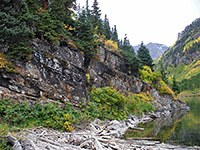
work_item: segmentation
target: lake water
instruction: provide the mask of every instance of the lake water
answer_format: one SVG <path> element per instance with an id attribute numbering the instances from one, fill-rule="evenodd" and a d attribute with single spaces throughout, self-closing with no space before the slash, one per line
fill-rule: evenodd
<path id="1" fill-rule="evenodd" d="M 186 102 L 190 109 L 188 112 L 184 111 L 180 111 L 172 113 L 169 117 L 159 118 L 149 123 L 143 125 L 139 125 L 139 127 L 142 127 L 146 130 L 142 131 L 131 131 L 127 132 L 125 136 L 128 137 L 151 137 L 157 139 L 158 139 L 162 142 L 171 143 L 171 144 L 188 145 L 192 146 L 196 145 L 200 146 L 200 97 L 189 97 L 181 99 Z"/>

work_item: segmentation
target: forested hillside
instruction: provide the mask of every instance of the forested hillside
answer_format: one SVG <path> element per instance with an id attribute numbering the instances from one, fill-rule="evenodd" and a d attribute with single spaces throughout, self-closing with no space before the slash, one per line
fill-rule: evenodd
<path id="1" fill-rule="evenodd" d="M 199 78 L 200 74 L 200 19 L 196 19 L 196 20 L 191 23 L 193 24 L 188 25 L 185 29 L 185 30 L 180 33 L 179 34 L 179 38 L 173 46 L 172 46 L 158 59 L 157 64 L 157 69 L 160 71 L 163 65 L 168 77 L 169 83 L 172 83 L 172 79 L 175 77 L 178 82 L 180 89 L 180 91 L 187 90 L 194 90 L 200 88 L 200 82 Z"/>

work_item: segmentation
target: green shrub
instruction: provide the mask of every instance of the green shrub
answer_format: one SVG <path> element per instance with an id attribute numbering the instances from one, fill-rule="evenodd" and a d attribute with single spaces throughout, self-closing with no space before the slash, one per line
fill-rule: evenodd
<path id="1" fill-rule="evenodd" d="M 48 127 L 59 130 L 69 130 L 74 128 L 67 126 L 66 128 L 66 122 L 71 125 L 72 124 L 78 123 L 78 120 L 85 118 L 84 114 L 81 111 L 75 110 L 69 105 L 66 104 L 66 105 L 65 109 L 63 109 L 57 104 L 54 105 L 50 103 L 49 104 L 41 105 L 38 103 L 34 104 L 36 105 L 30 106 L 24 102 L 20 103 L 16 103 L 16 102 L 9 99 L 4 99 L 0 101 L 0 117 L 2 118 L 2 122 L 8 123 L 13 126 L 22 127 L 39 126 L 43 126 Z M 68 117 L 65 116 L 67 115 Z"/>
<path id="2" fill-rule="evenodd" d="M 39 126 L 49 127 L 57 130 L 66 131 L 72 131 L 74 128 L 74 126 L 79 124 L 86 119 L 87 122 L 92 120 L 96 118 L 115 120 L 113 119 L 122 120 L 126 119 L 129 113 L 131 114 L 140 115 L 144 112 L 150 112 L 155 109 L 151 103 L 149 102 L 154 100 L 148 93 L 132 94 L 126 97 L 115 89 L 111 87 L 97 88 L 93 86 L 91 93 L 91 102 L 89 103 L 84 102 L 80 109 L 74 109 L 70 104 L 65 104 L 65 108 L 63 108 L 58 104 L 54 104 L 50 103 L 43 105 L 36 102 L 35 104 L 30 106 L 25 102 L 18 103 L 14 100 L 7 98 L 0 101 L 0 117 L 1 119 L 0 124 L 7 124 L 12 127 L 25 128 Z"/>
<path id="3" fill-rule="evenodd" d="M 128 114 L 140 115 L 144 112 L 150 112 L 156 109 L 154 107 L 149 101 L 153 101 L 153 98 L 145 93 L 135 94 L 130 94 L 127 97 L 122 94 L 115 89 L 111 87 L 97 88 L 93 87 L 91 93 L 91 97 L 92 101 L 88 104 L 87 110 L 93 118 L 97 117 L 103 119 L 116 119 L 121 120 L 126 119 Z"/>
<path id="4" fill-rule="evenodd" d="M 102 119 L 124 119 L 127 117 L 127 113 L 125 105 L 126 103 L 126 97 L 122 94 L 116 91 L 114 88 L 110 87 L 99 88 L 93 87 L 91 92 L 90 94 L 93 101 L 89 104 L 88 109 L 88 110 L 93 116 L 98 117 Z"/>
<path id="5" fill-rule="evenodd" d="M 133 115 L 133 114 L 138 115 L 142 115 L 142 113 L 144 113 L 151 112 L 155 110 L 155 107 L 149 102 L 152 101 L 153 103 L 153 97 L 149 96 L 145 93 L 141 93 L 139 94 L 131 94 L 126 98 L 128 99 L 127 106 L 128 112 Z"/>

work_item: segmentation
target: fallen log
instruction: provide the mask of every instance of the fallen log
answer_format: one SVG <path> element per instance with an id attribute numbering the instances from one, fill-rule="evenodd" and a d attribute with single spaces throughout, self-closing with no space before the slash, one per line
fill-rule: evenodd
<path id="1" fill-rule="evenodd" d="M 144 131 L 144 128 L 132 127 L 129 128 L 132 130 Z"/>
<path id="2" fill-rule="evenodd" d="M 161 139 L 154 137 L 128 137 L 130 138 L 126 138 L 126 140 L 144 140 L 155 141 L 159 141 Z"/>

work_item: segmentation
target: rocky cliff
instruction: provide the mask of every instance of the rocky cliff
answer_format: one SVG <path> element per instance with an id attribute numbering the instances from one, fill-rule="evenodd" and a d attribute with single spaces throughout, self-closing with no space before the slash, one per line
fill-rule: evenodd
<path id="1" fill-rule="evenodd" d="M 124 62 L 124 59 L 120 55 L 110 51 L 103 47 L 99 47 L 98 53 L 90 60 L 88 67 L 84 64 L 84 53 L 78 49 L 69 44 L 65 46 L 55 46 L 53 47 L 44 43 L 39 40 L 33 40 L 32 48 L 34 52 L 31 56 L 31 61 L 25 62 L 27 63 L 16 61 L 12 62 L 14 70 L 6 69 L 6 67 L 0 67 L 0 99 L 8 97 L 21 100 L 38 101 L 58 101 L 62 103 L 69 102 L 78 107 L 84 99 L 88 101 L 90 100 L 89 93 L 93 85 L 99 87 L 112 86 L 126 94 L 128 92 L 138 93 L 144 91 L 144 92 L 149 91 L 156 101 L 155 106 L 159 109 L 171 109 L 185 106 L 185 104 L 178 101 L 174 102 L 171 97 L 160 96 L 158 92 L 148 84 L 131 75 Z"/>

